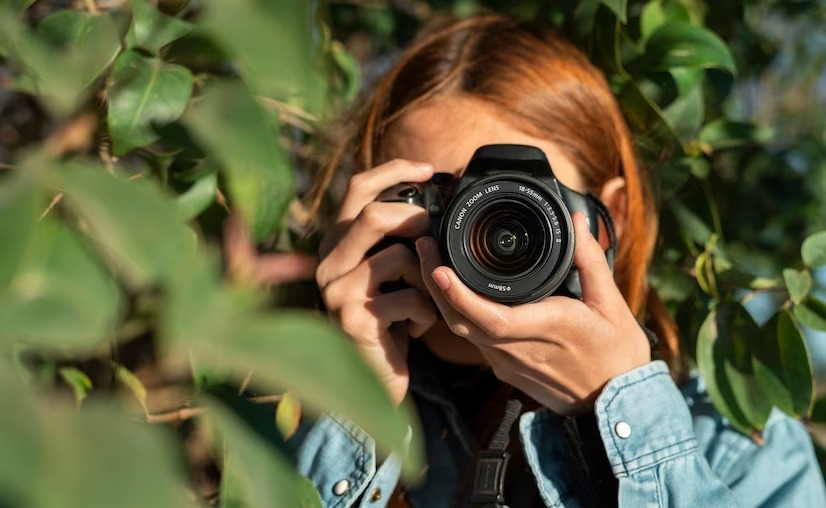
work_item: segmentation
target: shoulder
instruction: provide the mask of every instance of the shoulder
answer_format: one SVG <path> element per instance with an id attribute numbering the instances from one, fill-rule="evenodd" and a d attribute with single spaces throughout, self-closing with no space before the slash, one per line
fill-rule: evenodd
<path id="1" fill-rule="evenodd" d="M 315 419 L 302 420 L 296 433 L 287 443 L 288 449 L 293 453 L 297 472 L 311 480 L 318 490 L 324 506 L 348 506 L 364 492 L 377 470 L 375 447 L 375 441 L 360 428 L 344 417 L 331 413 L 326 413 Z"/>

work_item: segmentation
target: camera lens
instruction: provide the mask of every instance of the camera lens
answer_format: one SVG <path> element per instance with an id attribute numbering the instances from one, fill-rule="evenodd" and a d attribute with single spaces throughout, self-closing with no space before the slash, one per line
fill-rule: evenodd
<path id="1" fill-rule="evenodd" d="M 538 213 L 523 203 L 510 200 L 497 202 L 481 215 L 470 231 L 470 243 L 473 256 L 479 265 L 496 277 L 515 277 L 528 271 L 539 262 L 547 236 Z"/>
<path id="2" fill-rule="evenodd" d="M 495 237 L 494 249 L 496 254 L 500 256 L 510 256 L 519 251 L 519 247 L 528 241 L 527 233 L 521 234 L 516 234 L 508 229 L 501 228 L 494 233 Z"/>
<path id="3" fill-rule="evenodd" d="M 553 293 L 564 283 L 570 272 L 573 255 L 573 232 L 569 214 L 561 197 L 542 181 L 527 175 L 496 173 L 481 178 L 462 188 L 451 198 L 439 220 L 438 233 L 441 251 L 460 279 L 475 292 L 501 303 L 516 304 L 535 301 Z"/>

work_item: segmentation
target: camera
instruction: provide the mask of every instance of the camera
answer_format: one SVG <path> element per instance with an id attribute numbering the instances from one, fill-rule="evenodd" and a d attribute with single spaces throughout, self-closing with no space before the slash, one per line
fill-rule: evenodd
<path id="1" fill-rule="evenodd" d="M 582 298 L 578 274 L 573 262 L 575 239 L 571 214 L 578 211 L 584 212 L 593 235 L 599 239 L 600 222 L 605 228 L 611 244 L 605 254 L 612 267 L 616 243 L 613 221 L 606 207 L 593 195 L 579 193 L 564 186 L 555 177 L 544 152 L 532 145 L 484 145 L 475 152 L 461 178 L 456 179 L 450 174 L 438 173 L 425 184 L 405 183 L 386 190 L 378 199 L 387 202 L 404 202 L 424 208 L 430 216 L 432 236 L 438 241 L 443 260 L 454 269 L 458 277 L 476 293 L 498 302 L 511 305 L 531 302 L 556 294 Z"/>

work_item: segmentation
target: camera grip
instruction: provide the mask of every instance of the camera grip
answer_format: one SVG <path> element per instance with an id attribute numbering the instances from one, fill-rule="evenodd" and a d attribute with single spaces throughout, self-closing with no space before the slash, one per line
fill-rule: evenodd
<path id="1" fill-rule="evenodd" d="M 402 183 L 384 190 L 377 198 L 376 201 L 393 203 L 405 203 L 425 208 L 424 198 L 422 189 L 420 185 L 415 183 Z M 416 253 L 414 242 L 412 239 L 398 236 L 388 236 L 381 240 L 367 251 L 367 257 L 370 257 L 383 250 L 395 244 L 401 244 L 408 248 L 411 252 Z M 383 293 L 388 293 L 405 289 L 410 287 L 407 283 L 400 279 L 395 281 L 390 281 L 384 282 L 379 285 L 379 290 Z"/>

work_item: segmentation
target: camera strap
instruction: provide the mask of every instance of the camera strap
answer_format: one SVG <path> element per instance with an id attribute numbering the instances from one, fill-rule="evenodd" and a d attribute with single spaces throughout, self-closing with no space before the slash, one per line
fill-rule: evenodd
<path id="1" fill-rule="evenodd" d="M 615 225 L 608 209 L 606 205 L 593 194 L 587 192 L 586 196 L 594 207 L 594 209 L 602 219 L 606 227 L 607 233 L 609 237 L 610 245 L 606 252 L 606 257 L 610 268 L 613 272 L 617 245 L 617 239 Z M 658 342 L 658 338 L 656 334 L 643 323 L 639 323 L 648 340 L 650 347 L 653 349 Z"/>
<path id="2" fill-rule="evenodd" d="M 519 416 L 523 404 L 519 400 L 513 399 L 507 402 L 504 416 L 492 438 L 487 450 L 480 451 L 477 459 L 471 498 L 471 502 L 483 508 L 505 508 L 504 501 L 504 489 L 505 475 L 510 456 L 507 450 L 510 439 L 510 433 L 513 425 Z"/>
<path id="3" fill-rule="evenodd" d="M 610 245 L 606 251 L 606 257 L 610 268 L 613 272 L 617 246 L 618 244 L 616 233 L 615 225 L 607 206 L 597 197 L 591 193 L 587 193 L 585 196 L 592 204 L 596 212 L 602 220 L 605 225 L 609 240 Z"/>

